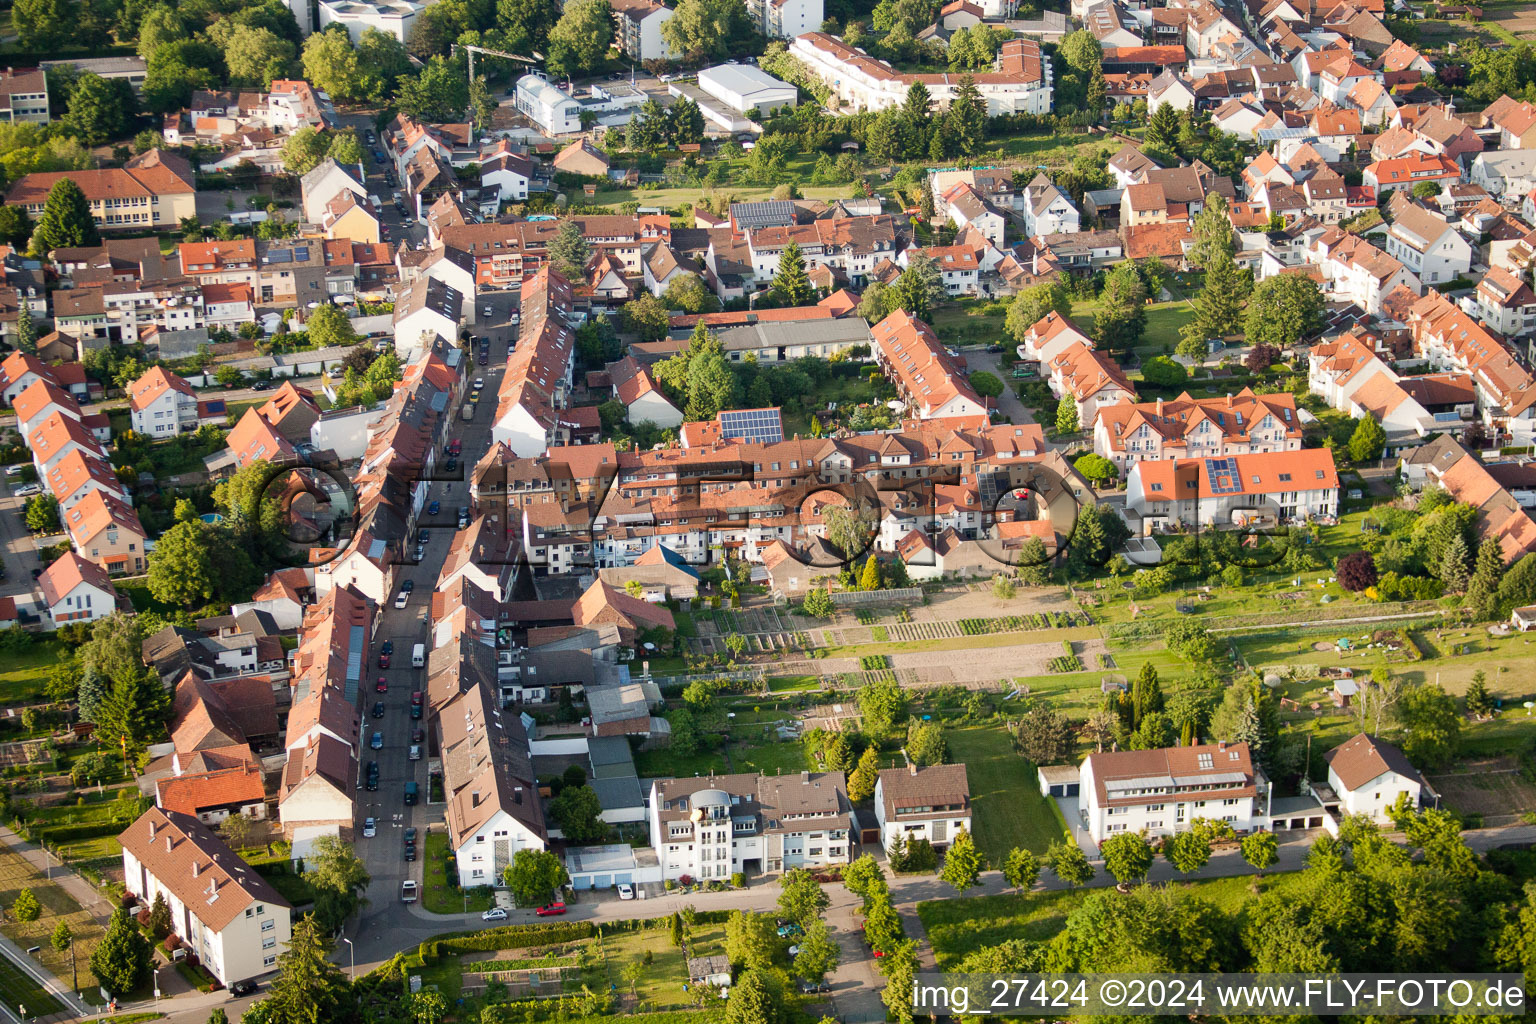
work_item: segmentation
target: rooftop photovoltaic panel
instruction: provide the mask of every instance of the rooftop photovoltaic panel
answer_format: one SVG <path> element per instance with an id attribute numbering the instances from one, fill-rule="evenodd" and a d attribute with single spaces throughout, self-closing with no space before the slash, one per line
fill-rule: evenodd
<path id="1" fill-rule="evenodd" d="M 718 415 L 722 436 L 729 438 L 737 438 L 759 443 L 776 443 L 784 440 L 782 420 L 778 408 L 722 411 Z"/>
<path id="2" fill-rule="evenodd" d="M 291 250 L 283 249 L 269 249 L 267 255 L 267 261 L 270 263 L 287 263 L 292 262 L 293 255 Z"/>
<path id="3" fill-rule="evenodd" d="M 1234 458 L 1205 459 L 1208 477 L 1214 494 L 1228 494 L 1242 492 L 1242 485 L 1237 464 Z"/>
<path id="4" fill-rule="evenodd" d="M 310 258 L 310 252 L 308 246 L 300 246 L 293 250 L 294 256 L 294 260 L 298 262 L 307 262 Z"/>

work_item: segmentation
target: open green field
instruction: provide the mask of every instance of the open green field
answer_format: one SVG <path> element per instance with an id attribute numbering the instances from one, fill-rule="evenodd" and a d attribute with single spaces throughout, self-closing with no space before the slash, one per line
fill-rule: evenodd
<path id="1" fill-rule="evenodd" d="M 89 968 L 89 956 L 104 932 L 92 915 L 61 887 L 51 882 L 18 854 L 0 847 L 0 903 L 9 909 L 22 889 L 30 888 L 42 907 L 42 915 L 33 922 L 18 922 L 8 914 L 0 927 L 0 932 L 22 948 L 41 947 L 34 956 L 51 974 L 67 983 L 71 976 L 71 958 L 69 952 L 58 953 L 48 941 L 62 919 L 73 932 L 81 992 L 94 1002 L 98 983 Z M 17 970 L 27 983 L 35 987 L 36 983 Z M 31 1000 L 27 999 L 29 1013 L 33 1012 Z M 5 998 L 4 989 L 0 987 L 0 998 Z M 3 965 L 13 967 L 7 959 Z"/>
<path id="2" fill-rule="evenodd" d="M 1194 318 L 1194 310 L 1186 300 L 1175 301 L 1149 304 L 1146 308 L 1146 325 L 1141 344 L 1136 347 L 1137 353 L 1146 356 L 1171 353 L 1180 341 L 1180 329 Z M 1081 300 L 1073 304 L 1072 318 L 1082 330 L 1092 333 L 1097 300 Z"/>
<path id="3" fill-rule="evenodd" d="M 619 990 L 628 993 L 629 987 L 623 976 L 623 969 L 628 963 L 640 961 L 648 951 L 653 957 L 636 983 L 635 994 L 639 1001 L 656 1010 L 689 1008 L 695 1005 L 690 993 L 684 989 L 688 981 L 686 959 L 682 950 L 672 946 L 666 931 L 652 930 L 606 933 L 601 940 L 601 960 L 597 968 L 602 974 L 598 979 L 618 986 Z M 694 957 L 725 954 L 724 926 L 695 925 L 689 951 Z"/>
<path id="4" fill-rule="evenodd" d="M 1065 825 L 1055 804 L 1040 793 L 1034 767 L 1014 751 L 1010 735 L 998 725 L 955 727 L 945 731 L 951 760 L 966 765 L 973 806 L 973 821 L 976 841 L 993 867 L 1000 867 L 1009 850 L 1021 846 L 1039 855 L 1064 834 Z"/>
<path id="5" fill-rule="evenodd" d="M 0 659 L 0 700 L 7 704 L 22 704 L 35 703 L 46 699 L 44 691 L 48 670 L 62 658 L 63 647 L 54 641 L 34 642 L 20 651 L 9 652 Z"/>
<path id="6" fill-rule="evenodd" d="M 1063 928 L 1069 914 L 1087 898 L 1087 890 L 1075 889 L 939 900 L 920 903 L 917 908 L 940 970 L 949 969 L 969 952 L 1017 938 L 1040 942 L 1049 940 Z M 1193 894 L 1229 912 L 1238 911 L 1254 897 L 1249 876 L 1187 882 Z M 1263 881 L 1263 891 L 1283 891 L 1300 882 L 1301 872 L 1269 874 Z"/>

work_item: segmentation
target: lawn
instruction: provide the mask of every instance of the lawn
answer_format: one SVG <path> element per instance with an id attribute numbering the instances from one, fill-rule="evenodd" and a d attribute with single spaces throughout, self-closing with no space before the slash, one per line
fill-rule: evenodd
<path id="1" fill-rule="evenodd" d="M 1165 350 L 1171 353 L 1181 339 L 1180 329 L 1194 318 L 1194 312 L 1189 303 L 1183 300 L 1149 304 L 1146 308 L 1146 325 L 1141 343 L 1136 346 L 1137 353 L 1146 356 L 1163 354 Z M 1081 300 L 1073 304 L 1072 317 L 1081 330 L 1092 332 L 1097 300 Z"/>
<path id="2" fill-rule="evenodd" d="M 7 704 L 22 704 L 35 703 L 45 699 L 44 690 L 48 669 L 64 657 L 64 648 L 54 641 L 34 643 L 19 651 L 8 652 L 0 662 L 0 702 Z"/>
<path id="3" fill-rule="evenodd" d="M 932 325 L 940 341 L 948 345 L 987 344 L 1007 341 L 1004 329 L 1007 307 L 1007 303 L 1002 301 L 979 302 L 975 300 L 960 300 L 935 310 L 932 317 Z"/>
<path id="4" fill-rule="evenodd" d="M 598 979 L 628 991 L 622 972 L 625 964 L 641 960 L 648 950 L 653 958 L 637 982 L 636 995 L 651 1010 L 691 1008 L 695 1005 L 685 987 L 688 981 L 686 962 L 683 951 L 673 946 L 665 930 L 648 929 L 634 931 L 605 933 L 601 941 L 603 978 Z M 724 954 L 724 927 L 697 925 L 693 934 L 690 952 L 695 956 Z"/>
<path id="5" fill-rule="evenodd" d="M 940 970 L 950 969 L 968 953 L 1015 938 L 1045 942 L 1062 930 L 1068 916 L 1087 896 L 1086 889 L 1035 891 L 1027 894 L 956 898 L 920 903 L 917 908 Z M 1226 912 L 1238 911 L 1255 896 L 1251 891 L 1252 878 L 1245 876 L 1187 883 L 1194 894 L 1213 903 Z M 1264 890 L 1278 889 L 1283 892 L 1300 881 L 1300 872 L 1266 875 Z"/>
<path id="6" fill-rule="evenodd" d="M 440 914 L 462 914 L 466 912 L 483 912 L 493 906 L 494 898 L 490 887 L 480 887 L 464 890 L 448 884 L 447 869 L 450 862 L 447 834 L 440 832 L 427 832 L 422 849 L 423 879 L 422 907 L 430 912 Z"/>
<path id="7" fill-rule="evenodd" d="M 988 725 L 946 729 L 950 760 L 966 765 L 973 806 L 973 818 L 976 841 L 993 867 L 1000 867 L 1009 850 L 1021 846 L 1039 855 L 1064 834 L 1065 824 L 1056 805 L 1040 793 L 1034 767 L 1013 750 L 1011 737 L 1000 726 Z"/>
<path id="8" fill-rule="evenodd" d="M 97 983 L 89 968 L 89 956 L 104 932 L 93 917 L 59 886 L 50 882 L 19 855 L 6 848 L 0 848 L 0 903 L 9 908 L 23 888 L 30 888 L 42 907 L 42 915 L 33 922 L 20 922 L 8 917 L 0 926 L 0 932 L 23 948 L 41 947 L 34 957 L 64 985 L 68 985 L 71 975 L 71 957 L 69 952 L 60 953 L 54 950 L 49 941 L 60 920 L 65 921 L 75 936 L 75 955 L 79 970 L 80 991 L 91 996 L 96 992 Z"/>
<path id="9" fill-rule="evenodd" d="M 766 681 L 768 692 L 774 693 L 804 691 L 820 689 L 819 677 L 804 675 L 801 676 L 777 677 L 767 677 Z"/>

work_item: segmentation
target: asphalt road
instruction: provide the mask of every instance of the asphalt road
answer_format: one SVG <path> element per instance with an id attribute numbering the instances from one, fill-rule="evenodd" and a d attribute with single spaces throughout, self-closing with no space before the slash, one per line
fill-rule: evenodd
<path id="1" fill-rule="evenodd" d="M 496 312 L 473 328 L 476 335 L 491 337 L 488 365 L 480 367 L 476 348 L 470 381 L 481 377 L 485 384 L 472 421 L 461 420 L 455 407 L 452 434 L 463 444 L 455 479 L 433 480 L 427 500 L 441 502 L 438 516 L 422 514 L 417 528 L 427 530 L 427 546 L 420 562 L 401 569 L 400 582 L 412 579 L 415 588 L 405 609 L 395 609 L 393 599 L 382 609 L 361 710 L 365 745 L 376 730 L 382 733 L 384 746 L 379 750 L 366 749 L 360 771 L 366 774 L 366 760 L 378 760 L 380 780 L 377 791 L 358 791 L 356 848 L 371 877 L 366 903 L 349 936 L 357 945 L 358 963 L 379 959 L 403 946 L 399 928 L 403 917 L 399 884 L 408 877 L 422 882 L 422 857 L 429 824 L 442 828 L 443 805 L 428 805 L 427 763 L 436 750 L 426 747 L 422 761 L 408 761 L 409 740 L 413 728 L 427 724 L 410 719 L 410 694 L 425 687 L 425 671 L 410 665 L 413 645 L 427 642 L 427 610 L 456 528 L 458 508 L 468 504 L 467 472 L 489 449 L 497 393 L 505 370 L 508 341 L 517 335 L 507 319 L 516 301 L 511 293 L 494 293 L 481 297 L 480 306 L 491 305 Z M 418 829 L 417 861 L 404 860 L 403 833 L 408 826 Z M 394 641 L 390 669 L 378 670 L 378 652 L 384 641 Z M 404 783 L 416 781 L 422 801 L 411 808 L 404 805 Z M 363 818 L 376 818 L 377 835 L 362 839 Z M 386 711 L 380 720 L 370 717 L 375 700 L 383 702 Z M 387 679 L 388 693 L 373 693 L 378 677 Z M 437 477 L 448 477 L 440 454 Z"/>

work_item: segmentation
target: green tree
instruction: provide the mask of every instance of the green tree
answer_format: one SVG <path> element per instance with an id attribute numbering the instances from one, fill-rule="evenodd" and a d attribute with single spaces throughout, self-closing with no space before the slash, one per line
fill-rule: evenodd
<path id="1" fill-rule="evenodd" d="M 138 988 L 149 979 L 151 952 L 149 945 L 129 918 L 126 910 L 120 907 L 113 911 L 106 933 L 93 950 L 90 957 L 91 971 L 110 994 L 121 997 Z"/>
<path id="2" fill-rule="evenodd" d="M 695 63 L 718 60 L 726 56 L 728 43 L 744 19 L 744 8 L 727 0 L 678 0 L 673 16 L 661 26 L 662 39 L 686 62 Z"/>
<path id="3" fill-rule="evenodd" d="M 1117 474 L 1116 467 L 1112 461 L 1095 453 L 1089 452 L 1078 457 L 1073 463 L 1073 468 L 1096 486 L 1106 483 L 1114 478 Z"/>
<path id="4" fill-rule="evenodd" d="M 1468 713 L 1476 718 L 1486 717 L 1494 710 L 1494 702 L 1486 687 L 1486 677 L 1484 671 L 1479 669 L 1474 672 L 1470 683 L 1464 697 L 1464 702 Z"/>
<path id="5" fill-rule="evenodd" d="M 285 1024 L 317 1024 L 349 1017 L 340 1004 L 349 987 L 339 968 L 330 959 L 333 944 L 313 915 L 303 915 L 293 922 L 288 946 L 279 954 L 277 964 L 278 976 L 271 984 L 266 1002 L 271 1012 L 271 1020 Z"/>
<path id="6" fill-rule="evenodd" d="M 551 851 L 537 851 L 529 849 L 520 849 L 514 855 L 513 860 L 504 870 L 504 882 L 518 904 L 525 907 L 542 906 L 550 901 L 554 893 L 568 881 L 567 871 L 560 857 Z"/>
<path id="7" fill-rule="evenodd" d="M 1235 254 L 1232 225 L 1229 218 L 1226 200 L 1220 193 L 1213 192 L 1205 198 L 1202 210 L 1193 220 L 1191 230 L 1194 241 L 1187 255 L 1189 262 L 1201 268 L 1207 268 L 1221 256 L 1232 258 Z"/>
<path id="8" fill-rule="evenodd" d="M 79 78 L 70 94 L 62 124 L 67 132 L 89 146 L 98 146 L 110 139 L 120 138 L 125 134 L 135 113 L 135 98 L 126 80 L 106 80 L 92 73 L 85 73 Z"/>
<path id="9" fill-rule="evenodd" d="M 1139 833 L 1121 832 L 1104 840 L 1100 847 L 1107 872 L 1120 884 L 1144 881 L 1153 861 L 1153 853 L 1145 838 Z"/>
<path id="10" fill-rule="evenodd" d="M 782 916 L 795 922 L 805 929 L 822 915 L 830 903 L 830 898 L 808 870 L 802 868 L 792 868 L 785 872 L 781 880 L 781 892 L 777 903 Z"/>
<path id="11" fill-rule="evenodd" d="M 973 390 L 981 397 L 995 399 L 1003 393 L 1004 385 L 1001 379 L 991 372 L 978 370 L 969 374 L 969 381 Z"/>
<path id="12" fill-rule="evenodd" d="M 962 828 L 955 834 L 945 855 L 939 876 L 960 894 L 980 883 L 980 873 L 985 867 L 985 860 L 968 831 Z"/>
<path id="13" fill-rule="evenodd" d="M 1145 140 L 1145 147 L 1156 151 L 1161 154 L 1176 154 L 1179 125 L 1178 111 L 1170 104 L 1166 103 L 1158 106 L 1149 119 Z"/>
<path id="14" fill-rule="evenodd" d="M 549 33 L 548 42 L 547 65 L 551 72 L 562 77 L 578 77 L 589 73 L 603 59 L 613 38 L 613 20 L 607 0 L 573 0 L 566 4 L 560 17 Z"/>
<path id="15" fill-rule="evenodd" d="M 1381 425 L 1371 413 L 1367 412 L 1361 415 L 1348 444 L 1348 450 L 1351 460 L 1355 462 L 1365 462 L 1379 459 L 1385 450 L 1386 434 Z"/>
<path id="16" fill-rule="evenodd" d="M 900 112 L 900 133 L 904 154 L 909 158 L 922 158 L 928 155 L 932 128 L 931 107 L 932 101 L 930 92 L 921 81 L 911 84 Z"/>
<path id="17" fill-rule="evenodd" d="M 167 604 L 191 607 L 219 596 L 237 595 L 254 587 L 257 573 L 248 553 L 238 545 L 230 543 L 230 537 L 221 526 L 197 521 L 176 524 L 163 534 L 151 554 L 146 583 L 155 599 Z"/>
<path id="18" fill-rule="evenodd" d="M 327 154 L 329 139 L 327 135 L 323 135 L 314 127 L 306 125 L 291 133 L 283 146 L 283 162 L 286 169 L 291 173 L 302 176 L 312 170 L 322 162 Z"/>
<path id="19" fill-rule="evenodd" d="M 795 975 L 812 984 L 820 984 L 828 973 L 836 967 L 841 955 L 841 946 L 832 939 L 826 922 L 818 919 L 806 925 L 804 934 L 798 941 L 799 950 L 792 961 Z"/>
<path id="20" fill-rule="evenodd" d="M 68 45 L 76 30 L 76 5 L 68 0 L 16 0 L 12 9 L 12 22 L 24 50 L 39 53 L 50 53 Z"/>
<path id="21" fill-rule="evenodd" d="M 349 347 L 357 345 L 362 339 L 357 333 L 347 315 L 338 307 L 330 303 L 322 303 L 319 307 L 309 313 L 305 326 L 312 344 L 318 347 Z"/>
<path id="22" fill-rule="evenodd" d="M 1501 543 L 1495 538 L 1490 538 L 1482 541 L 1478 546 L 1474 568 L 1468 584 L 1464 604 L 1477 619 L 1493 618 L 1496 607 L 1496 600 L 1499 583 L 1504 573 L 1504 563 Z"/>
<path id="23" fill-rule="evenodd" d="M 1145 303 L 1147 291 L 1141 275 L 1134 263 L 1128 261 L 1115 265 L 1106 275 L 1099 306 L 1095 313 L 1095 331 L 1099 344 L 1106 349 L 1116 351 L 1128 351 L 1139 342 L 1145 327 Z"/>
<path id="24" fill-rule="evenodd" d="M 887 954 L 902 941 L 903 931 L 900 916 L 891 901 L 888 891 L 882 890 L 866 901 L 864 933 L 866 941 L 873 949 Z"/>
<path id="25" fill-rule="evenodd" d="M 821 587 L 814 587 L 807 592 L 802 604 L 802 610 L 806 615 L 818 618 L 830 618 L 835 612 L 835 607 L 827 590 Z"/>
<path id="26" fill-rule="evenodd" d="M 152 903 L 146 927 L 151 940 L 155 942 L 161 942 L 173 930 L 173 921 L 169 905 L 163 893 L 157 893 Z"/>
<path id="27" fill-rule="evenodd" d="M 548 48 L 549 33 L 558 20 L 560 7 L 537 0 L 497 0 L 495 22 L 497 30 L 501 32 L 506 49 L 522 55 L 530 54 L 535 51 L 543 52 Z"/>
<path id="28" fill-rule="evenodd" d="M 429 122 L 447 122 L 456 119 L 467 109 L 469 102 L 468 82 L 458 64 L 441 56 L 432 56 L 419 75 L 402 77 L 398 84 L 398 104 L 401 112 L 418 120 Z M 599 3 L 606 9 L 606 0 L 580 0 L 584 4 Z"/>
<path id="29" fill-rule="evenodd" d="M 956 147 L 961 155 L 971 156 L 981 151 L 985 143 L 987 123 L 987 104 L 980 94 L 971 75 L 961 75 L 956 93 L 945 116 L 945 123 L 955 140 Z"/>
<path id="30" fill-rule="evenodd" d="M 1242 276 L 1230 254 L 1217 250 L 1211 255 L 1207 264 L 1204 285 L 1194 300 L 1195 318 L 1180 330 L 1186 340 L 1200 343 L 1199 354 L 1203 359 L 1206 339 L 1220 338 L 1239 333 L 1242 324 L 1241 309 L 1243 295 Z"/>
<path id="31" fill-rule="evenodd" d="M 1209 860 L 1212 853 L 1211 841 L 1202 833 L 1192 828 L 1165 839 L 1163 851 L 1164 856 L 1173 867 L 1186 877 L 1192 872 L 1204 867 Z"/>
<path id="32" fill-rule="evenodd" d="M 908 705 L 906 692 L 893 680 L 876 679 L 865 683 L 857 692 L 856 698 L 861 717 L 863 730 L 867 735 L 877 738 L 889 735 L 898 723 L 907 717 Z"/>
<path id="33" fill-rule="evenodd" d="M 1030 850 L 1020 847 L 1014 847 L 1006 856 L 1002 869 L 1005 881 L 1014 889 L 1019 892 L 1032 889 L 1038 880 L 1041 866 L 1038 858 Z"/>
<path id="34" fill-rule="evenodd" d="M 651 294 L 647 292 L 623 305 L 623 318 L 627 329 L 637 334 L 641 341 L 657 341 L 664 337 L 669 329 L 670 323 L 668 308 Z"/>
<path id="35" fill-rule="evenodd" d="M 1243 837 L 1241 844 L 1241 853 L 1245 861 L 1260 875 L 1278 861 L 1278 841 L 1274 833 L 1269 831 L 1254 831 Z"/>
<path id="36" fill-rule="evenodd" d="M 230 848 L 237 851 L 244 849 L 249 843 L 252 831 L 251 819 L 242 813 L 235 813 L 227 816 L 219 825 L 218 832 Z"/>
<path id="37" fill-rule="evenodd" d="M 871 552 L 860 575 L 859 590 L 867 592 L 881 590 L 881 577 L 880 568 L 875 554 Z"/>
<path id="38" fill-rule="evenodd" d="M 1092 864 L 1077 843 L 1069 838 L 1050 843 L 1044 858 L 1045 865 L 1061 880 L 1071 886 L 1076 887 L 1084 885 L 1093 878 L 1096 872 Z"/>
<path id="39" fill-rule="evenodd" d="M 568 840 L 575 843 L 592 843 L 600 841 L 608 835 L 608 825 L 599 818 L 603 807 L 596 793 L 589 785 L 564 788 L 549 804 L 550 814 L 559 825 Z"/>
<path id="40" fill-rule="evenodd" d="M 331 131 L 326 152 L 327 156 L 344 166 L 356 166 L 364 162 L 364 149 L 356 132 L 351 130 Z"/>
<path id="41" fill-rule="evenodd" d="M 729 992 L 725 1010 L 725 1024 L 780 1024 L 784 1015 L 782 994 L 776 981 L 772 979 L 765 966 L 749 969 L 737 977 Z"/>
<path id="42" fill-rule="evenodd" d="M 1069 393 L 1063 395 L 1057 405 L 1055 419 L 1055 428 L 1057 433 L 1064 435 L 1075 434 L 1081 429 L 1076 398 Z"/>
<path id="43" fill-rule="evenodd" d="M 1402 700 L 1399 715 L 1405 731 L 1404 752 L 1416 766 L 1429 769 L 1443 767 L 1459 749 L 1461 721 L 1454 700 L 1441 686 L 1430 684 L 1411 689 Z"/>
<path id="44" fill-rule="evenodd" d="M 942 725 L 937 721 L 924 721 L 914 718 L 909 723 L 906 747 L 907 754 L 916 765 L 925 767 L 944 763 L 947 756 L 947 745 Z"/>
<path id="45" fill-rule="evenodd" d="M 346 31 L 323 31 L 312 34 L 305 40 L 302 53 L 302 66 L 305 77 L 313 86 L 326 92 L 338 101 L 355 101 L 368 98 L 363 67 Z"/>
<path id="46" fill-rule="evenodd" d="M 296 56 L 296 48 L 293 42 L 280 36 L 269 28 L 245 24 L 234 24 L 223 43 L 224 57 L 231 84 L 269 89 L 274 80 L 286 77 L 291 70 Z"/>
<path id="47" fill-rule="evenodd" d="M 886 951 L 886 955 L 880 962 L 879 968 L 888 980 L 881 993 L 882 1001 L 885 1005 L 888 1018 L 897 1024 L 911 1024 L 914 1019 L 912 1009 L 914 988 L 919 965 L 916 940 L 907 939 L 896 943 Z"/>
<path id="48" fill-rule="evenodd" d="M 1024 341 L 1033 325 L 1053 312 L 1065 317 L 1071 316 L 1071 298 L 1065 285 L 1059 281 L 1048 281 L 1029 286 L 1019 291 L 1009 305 L 1004 324 L 1005 330 L 1011 338 L 1020 343 Z"/>
<path id="49" fill-rule="evenodd" d="M 0 206 L 0 241 L 19 250 L 25 250 L 33 234 L 34 226 L 29 215 L 23 207 L 11 205 Z"/>
<path id="50" fill-rule="evenodd" d="M 1247 308 L 1245 331 L 1249 344 L 1266 344 L 1285 349 L 1322 330 L 1324 306 L 1322 295 L 1316 283 L 1309 276 L 1298 274 L 1277 274 L 1266 278 L 1255 286 Z"/>
<path id="51" fill-rule="evenodd" d="M 847 788 L 850 801 L 856 804 L 865 802 L 873 796 L 875 784 L 878 779 L 879 765 L 878 752 L 872 744 L 865 749 L 860 756 L 855 769 L 848 779 Z"/>
<path id="52" fill-rule="evenodd" d="M 28 923 L 35 921 L 41 916 L 42 908 L 36 897 L 30 888 L 22 888 L 17 894 L 10 908 L 12 914 L 19 922 Z"/>
<path id="53" fill-rule="evenodd" d="M 933 306 L 944 299 L 945 292 L 940 271 L 932 258 L 920 252 L 910 257 L 908 265 L 902 272 L 894 286 L 899 306 L 917 319 L 927 322 L 931 319 Z M 922 83 L 916 83 L 913 88 L 920 88 Z"/>
<path id="54" fill-rule="evenodd" d="M 57 248 L 90 247 L 100 245 L 100 236 L 84 195 L 79 186 L 71 178 L 60 178 L 50 189 L 31 241 L 31 253 L 36 256 L 44 256 Z"/>
<path id="55" fill-rule="evenodd" d="M 726 922 L 726 955 L 733 965 L 749 970 L 771 968 L 778 943 L 775 926 L 771 916 L 754 912 L 737 910 L 733 912 Z"/>
<path id="56" fill-rule="evenodd" d="M 60 529 L 59 502 L 52 494 L 42 493 L 33 496 L 26 501 L 24 520 L 29 531 L 36 533 L 55 533 Z"/>
<path id="57" fill-rule="evenodd" d="M 873 901 L 888 897 L 888 885 L 882 870 L 871 854 L 866 853 L 853 861 L 843 872 L 844 885 L 849 892 L 859 897 L 863 901 L 861 910 L 866 912 Z"/>
<path id="58" fill-rule="evenodd" d="M 1468 561 L 1468 547 L 1462 532 L 1456 531 L 1445 544 L 1437 568 L 1438 576 L 1448 593 L 1459 593 L 1465 590 L 1469 584 Z"/>
<path id="59" fill-rule="evenodd" d="M 591 257 L 591 246 L 586 240 L 579 225 L 571 220 L 563 220 L 547 247 L 547 255 L 551 264 L 564 275 L 574 281 L 582 276 Z"/>
<path id="60" fill-rule="evenodd" d="M 786 306 L 800 306 L 807 305 L 814 301 L 815 292 L 808 279 L 803 256 L 799 247 L 795 242 L 789 241 L 781 252 L 778 267 L 773 279 L 773 290 Z"/>
<path id="61" fill-rule="evenodd" d="M 313 918 L 327 935 L 341 927 L 357 908 L 360 896 L 370 882 L 370 876 L 354 848 L 333 836 L 323 836 L 317 839 L 305 861 L 306 877 L 316 895 Z"/>
<path id="62" fill-rule="evenodd" d="M 60 918 L 50 937 L 50 945 L 58 953 L 65 953 L 71 948 L 74 938 L 74 934 L 64 919 Z"/>

